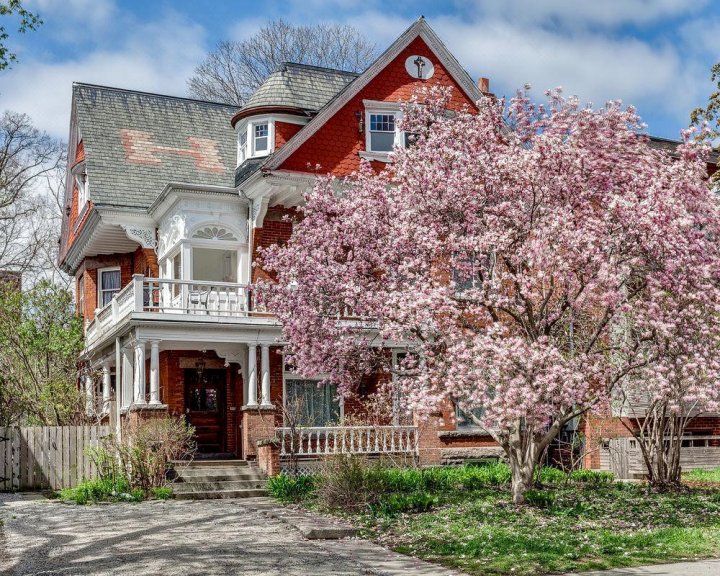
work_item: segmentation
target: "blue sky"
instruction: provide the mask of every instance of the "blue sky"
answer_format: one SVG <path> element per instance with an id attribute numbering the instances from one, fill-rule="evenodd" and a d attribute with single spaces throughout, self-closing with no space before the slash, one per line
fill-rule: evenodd
<path id="1" fill-rule="evenodd" d="M 596 105 L 617 98 L 637 107 L 652 134 L 674 138 L 687 123 L 690 109 L 704 102 L 712 88 L 709 79 L 710 66 L 720 59 L 720 13 L 712 0 L 461 0 L 443 2 L 354 0 L 229 1 L 151 0 L 26 0 L 28 7 L 40 12 L 46 24 L 37 32 L 11 36 L 11 43 L 21 62 L 0 74 L 0 110 L 11 109 L 28 113 L 38 126 L 61 138 L 67 138 L 72 81 L 82 81 L 184 96 L 187 79 L 206 53 L 220 40 L 246 38 L 267 20 L 282 17 L 293 23 L 335 22 L 353 24 L 384 50 L 421 13 L 473 77 L 489 76 L 493 92 L 507 96 L 528 82 L 539 99 L 546 88 L 562 86 L 564 90 Z"/>

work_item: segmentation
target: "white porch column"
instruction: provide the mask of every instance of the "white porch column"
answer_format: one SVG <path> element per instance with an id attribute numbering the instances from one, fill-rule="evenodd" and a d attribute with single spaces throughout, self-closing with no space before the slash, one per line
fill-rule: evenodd
<path id="1" fill-rule="evenodd" d="M 93 390 L 94 384 L 92 372 L 88 366 L 88 370 L 85 375 L 84 382 L 85 391 L 86 399 L 86 412 L 87 416 L 94 415 L 95 410 L 94 409 L 93 395 L 94 397 Z"/>
<path id="2" fill-rule="evenodd" d="M 150 404 L 158 405 L 160 404 L 159 381 L 159 341 L 155 340 L 151 342 L 150 374 Z"/>
<path id="3" fill-rule="evenodd" d="M 130 355 L 130 350 L 127 346 L 122 349 L 122 401 L 121 408 L 127 408 L 132 403 L 133 393 L 133 364 Z"/>
<path id="4" fill-rule="evenodd" d="M 109 406 L 111 391 L 111 377 L 110 364 L 109 360 L 105 360 L 102 365 L 102 409 L 103 413 L 107 412 Z"/>
<path id="5" fill-rule="evenodd" d="M 146 404 L 145 395 L 146 386 L 145 377 L 145 341 L 138 341 L 135 343 L 134 370 L 134 404 Z"/>
<path id="6" fill-rule="evenodd" d="M 257 371 L 256 364 L 257 346 L 253 344 L 248 344 L 248 393 L 247 406 L 257 406 Z"/>
<path id="7" fill-rule="evenodd" d="M 261 402 L 261 406 L 271 406 L 270 393 L 270 382 L 269 359 L 269 345 L 261 345 L 261 391 L 262 389 Z"/>

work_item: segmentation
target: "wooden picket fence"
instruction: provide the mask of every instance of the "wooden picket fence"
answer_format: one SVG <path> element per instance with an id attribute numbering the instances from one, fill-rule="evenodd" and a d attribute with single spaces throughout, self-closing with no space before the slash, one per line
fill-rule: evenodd
<path id="1" fill-rule="evenodd" d="M 0 428 L 0 491 L 57 489 L 73 487 L 83 480 L 93 478 L 98 472 L 86 452 L 86 448 L 98 446 L 101 438 L 110 434 L 110 426 L 44 426 L 42 427 L 20 427 Z"/>

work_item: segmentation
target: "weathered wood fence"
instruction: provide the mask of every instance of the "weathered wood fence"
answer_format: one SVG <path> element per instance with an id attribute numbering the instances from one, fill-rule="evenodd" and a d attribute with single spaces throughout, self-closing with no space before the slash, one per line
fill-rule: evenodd
<path id="1" fill-rule="evenodd" d="M 647 472 L 638 441 L 632 438 L 616 438 L 605 440 L 600 453 L 600 459 L 601 469 L 612 471 L 617 478 L 623 479 L 644 478 Z M 683 436 L 683 444 L 680 450 L 680 464 L 683 471 L 689 471 L 693 469 L 711 469 L 720 467 L 720 436 L 699 436 Z"/>
<path id="2" fill-rule="evenodd" d="M 42 427 L 20 427 L 0 428 L 0 491 L 56 489 L 74 487 L 84 479 L 93 478 L 97 471 L 85 448 L 98 446 L 100 439 L 110 434 L 110 426 L 44 426 Z"/>

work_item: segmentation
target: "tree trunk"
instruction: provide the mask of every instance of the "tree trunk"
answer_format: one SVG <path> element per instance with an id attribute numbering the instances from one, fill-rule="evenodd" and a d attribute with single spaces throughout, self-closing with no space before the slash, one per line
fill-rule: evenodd
<path id="1" fill-rule="evenodd" d="M 512 475 L 511 488 L 513 503 L 517 505 L 525 503 L 525 492 L 531 488 L 533 483 L 533 478 L 536 466 L 536 462 L 525 459 L 520 460 L 511 456 L 510 461 L 510 466 Z"/>

